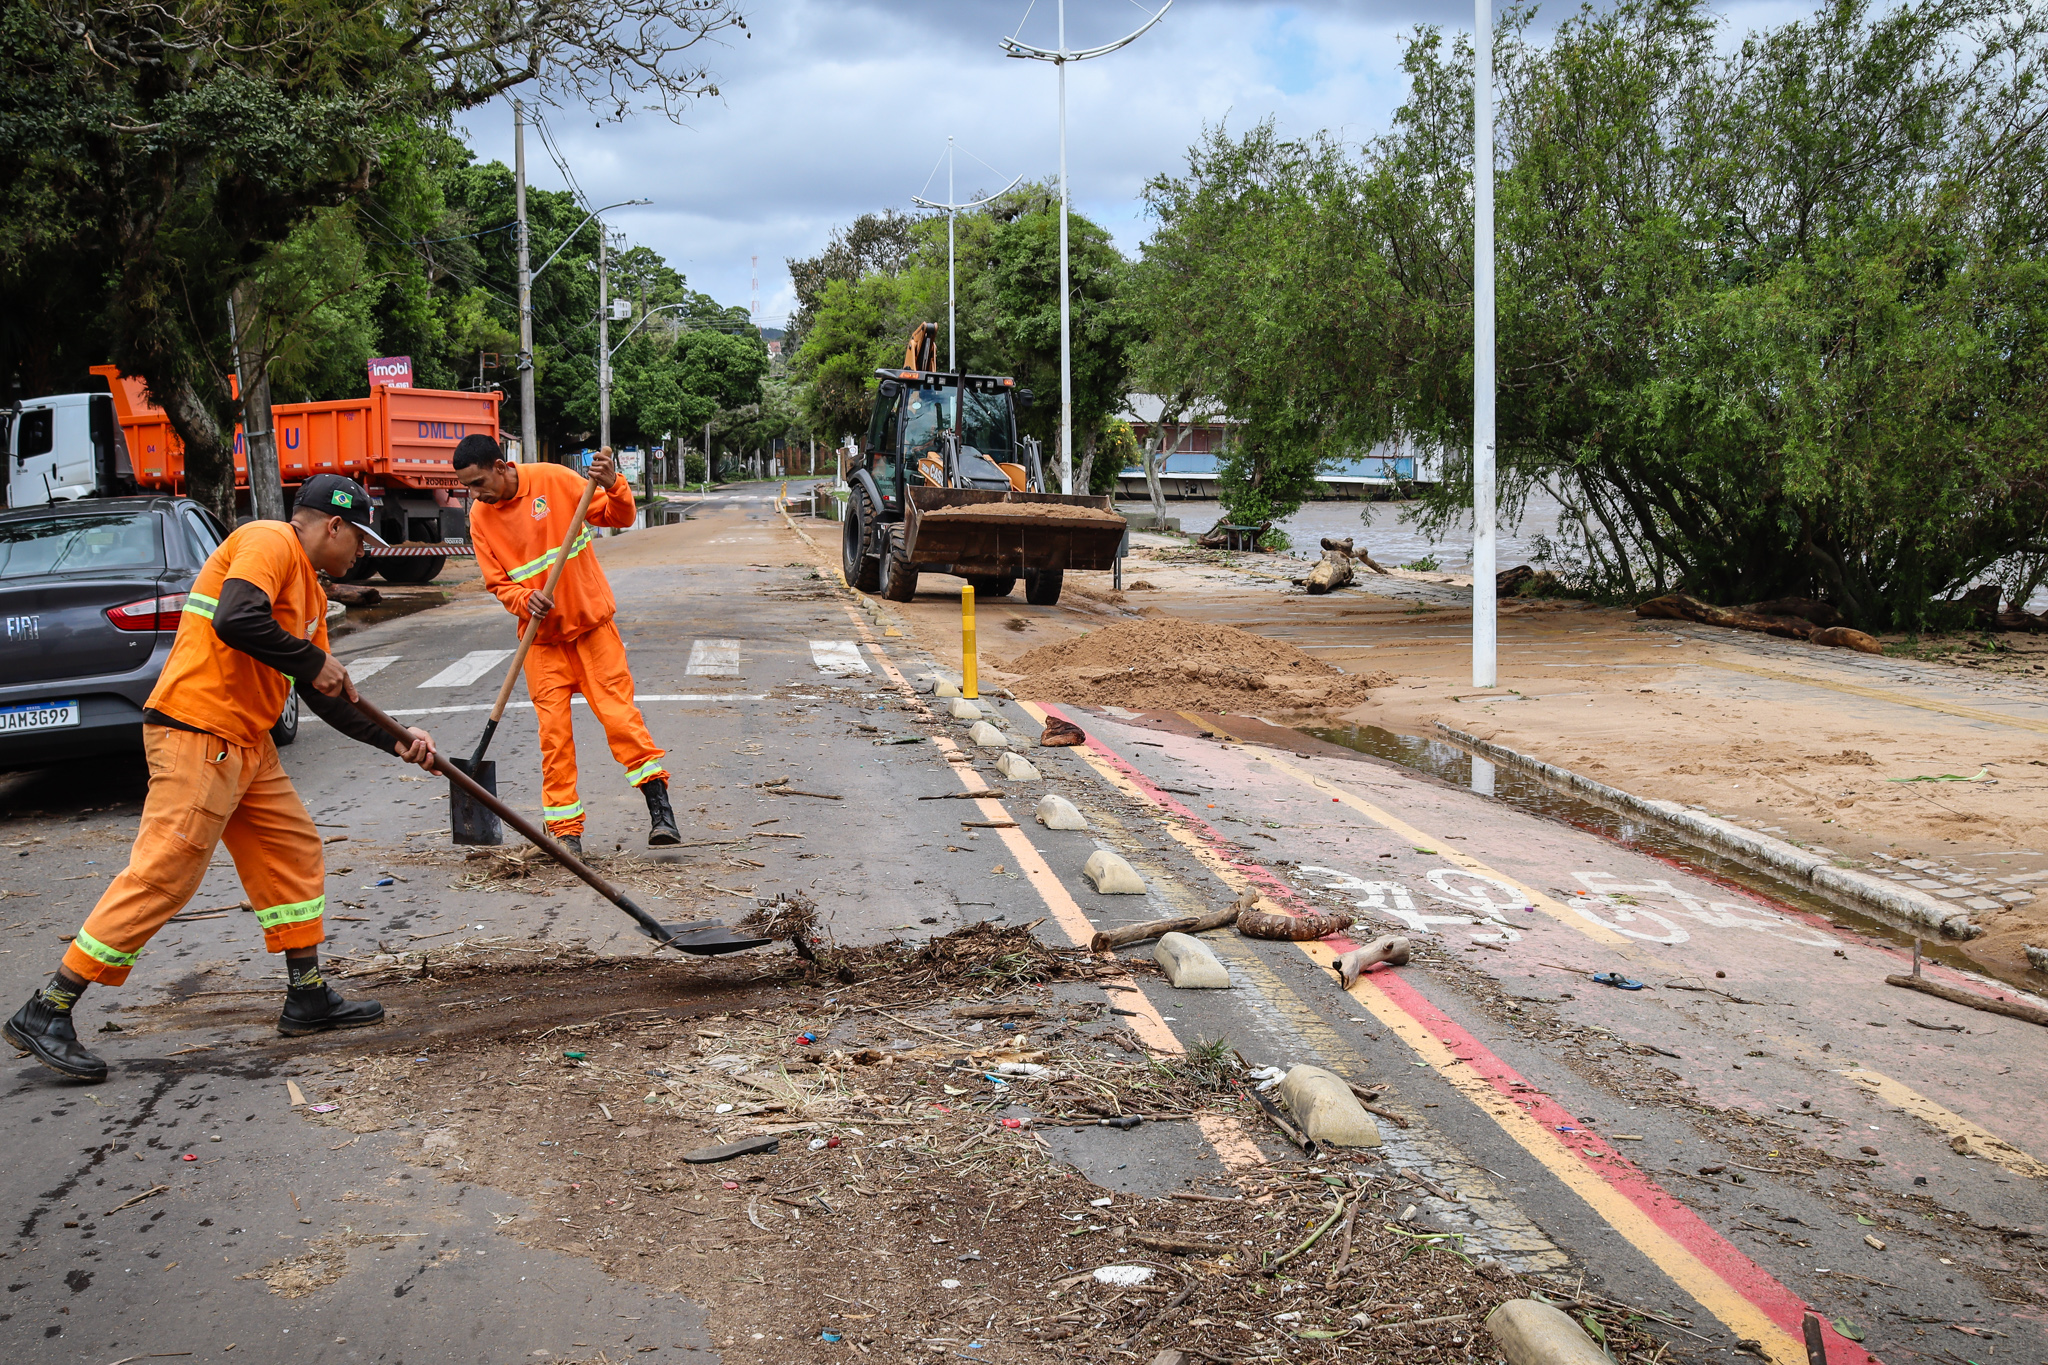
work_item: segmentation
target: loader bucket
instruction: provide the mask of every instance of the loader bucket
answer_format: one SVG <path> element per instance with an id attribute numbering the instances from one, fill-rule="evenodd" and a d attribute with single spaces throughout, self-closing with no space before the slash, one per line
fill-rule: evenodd
<path id="1" fill-rule="evenodd" d="M 1126 533 L 1126 520 L 1115 512 L 1112 497 L 923 487 L 909 489 L 905 517 L 905 552 L 912 567 L 970 575 L 1006 576 L 1041 570 L 1109 570 Z"/>

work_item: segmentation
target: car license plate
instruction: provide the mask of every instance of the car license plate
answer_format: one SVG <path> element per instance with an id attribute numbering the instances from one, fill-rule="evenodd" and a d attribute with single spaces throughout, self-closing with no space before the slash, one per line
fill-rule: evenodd
<path id="1" fill-rule="evenodd" d="M 79 702 L 72 701 L 42 702 L 0 708 L 0 734 L 74 726 L 80 723 Z"/>

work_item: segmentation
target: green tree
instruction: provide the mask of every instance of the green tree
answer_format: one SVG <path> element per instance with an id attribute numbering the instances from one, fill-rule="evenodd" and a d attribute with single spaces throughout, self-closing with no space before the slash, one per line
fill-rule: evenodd
<path id="1" fill-rule="evenodd" d="M 102 308 L 108 352 L 125 371 L 143 376 L 184 443 L 193 493 L 226 517 L 234 516 L 226 297 L 316 212 L 358 199 L 378 180 L 383 151 L 408 139 L 419 125 L 525 85 L 621 113 L 638 99 L 672 112 L 715 86 L 691 53 L 697 42 L 743 22 L 722 0 L 458 0 L 435 6 L 362 7 L 318 0 L 166 7 L 152 0 L 41 0 L 0 10 L 0 223 L 0 277 L 10 286 L 8 304 Z M 16 284 L 41 275 L 101 282 L 68 301 Z"/>
<path id="2" fill-rule="evenodd" d="M 2042 179 L 2048 146 L 2043 14 L 2014 4 L 1927 0 L 1881 14 L 1848 0 L 1722 51 L 1705 8 L 1691 0 L 1628 0 L 1605 12 L 1581 11 L 1539 45 L 1519 12 L 1504 23 L 1498 48 L 1499 460 L 1505 501 L 1546 486 L 1567 508 L 1558 551 L 1587 585 L 1629 596 L 1679 585 L 1720 601 L 1824 595 L 1869 628 L 1922 622 L 1936 599 L 2041 546 L 2048 511 Z M 1159 226 L 1140 275 L 1150 368 L 1217 397 L 1244 422 L 1241 488 L 1263 490 L 1310 463 L 1404 433 L 1445 453 L 1448 480 L 1432 493 L 1431 515 L 1446 521 L 1470 506 L 1470 52 L 1424 31 L 1405 50 L 1411 90 L 1389 133 L 1356 150 L 1329 138 L 1287 144 L 1262 127 L 1236 139 L 1215 131 L 1191 155 L 1188 175 L 1153 184 Z"/>

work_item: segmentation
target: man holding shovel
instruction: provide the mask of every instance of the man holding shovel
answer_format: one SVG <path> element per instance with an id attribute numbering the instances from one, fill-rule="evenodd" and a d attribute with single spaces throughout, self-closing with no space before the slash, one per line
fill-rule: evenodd
<path id="1" fill-rule="evenodd" d="M 538 714 L 543 773 L 543 813 L 548 833 L 581 857 L 586 814 L 579 796 L 571 697 L 580 691 L 604 729 L 613 755 L 645 798 L 650 818 L 649 845 L 664 846 L 682 842 L 668 796 L 668 773 L 637 705 L 624 645 L 614 621 L 616 606 L 607 578 L 589 547 L 593 535 L 585 528 L 566 544 L 587 480 L 564 466 L 548 463 L 510 464 L 495 438 L 474 433 L 458 443 L 451 457 L 457 479 L 479 499 L 471 517 L 471 534 L 486 587 L 517 617 L 522 631 L 535 619 L 540 625 L 525 659 L 526 688 Z M 630 483 L 618 475 L 609 446 L 592 458 L 587 482 L 594 487 L 586 515 L 588 526 L 625 527 L 632 525 L 635 505 Z M 550 570 L 565 553 L 567 557 L 553 594 L 541 591 Z"/>
<path id="2" fill-rule="evenodd" d="M 324 860 L 322 839 L 281 765 L 270 732 L 294 688 L 305 706 L 344 734 L 433 771 L 436 751 L 427 732 L 412 728 L 403 740 L 385 732 L 350 705 L 357 695 L 343 666 L 327 651 L 326 598 L 316 573 L 345 576 L 373 533 L 369 495 L 350 478 L 320 474 L 302 484 L 290 522 L 254 521 L 237 528 L 208 558 L 186 598 L 172 650 L 143 713 L 143 739 L 151 778 L 131 858 L 85 920 L 50 981 L 0 1029 L 7 1041 L 68 1079 L 101 1081 L 107 1065 L 78 1042 L 71 1010 L 89 983 L 122 984 L 148 941 L 198 892 L 217 844 L 225 841 L 270 951 L 284 954 L 289 984 L 277 1031 L 290 1036 L 377 1023 L 385 1011 L 374 1001 L 346 1001 L 320 974 L 317 948 L 324 939 Z"/>

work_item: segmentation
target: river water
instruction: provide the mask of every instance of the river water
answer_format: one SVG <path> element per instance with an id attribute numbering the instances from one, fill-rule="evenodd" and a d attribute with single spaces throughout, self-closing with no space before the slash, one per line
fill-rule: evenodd
<path id="1" fill-rule="evenodd" d="M 1321 538 L 1352 538 L 1356 547 L 1366 549 L 1378 563 L 1392 567 L 1406 566 L 1425 557 L 1434 557 L 1445 572 L 1469 571 L 1471 560 L 1471 522 L 1468 515 L 1443 532 L 1442 539 L 1431 539 L 1405 518 L 1421 507 L 1414 502 L 1368 501 L 1312 501 L 1277 524 L 1290 537 L 1296 553 L 1315 559 Z M 1535 561 L 1534 543 L 1539 536 L 1555 535 L 1560 508 L 1554 500 L 1542 494 L 1529 498 L 1515 524 L 1503 520 L 1497 531 L 1496 564 L 1503 569 Z M 1179 518 L 1183 532 L 1202 534 L 1223 517 L 1219 502 L 1168 499 L 1167 515 Z M 1125 512 L 1150 511 L 1148 500 L 1119 499 L 1118 507 Z"/>

